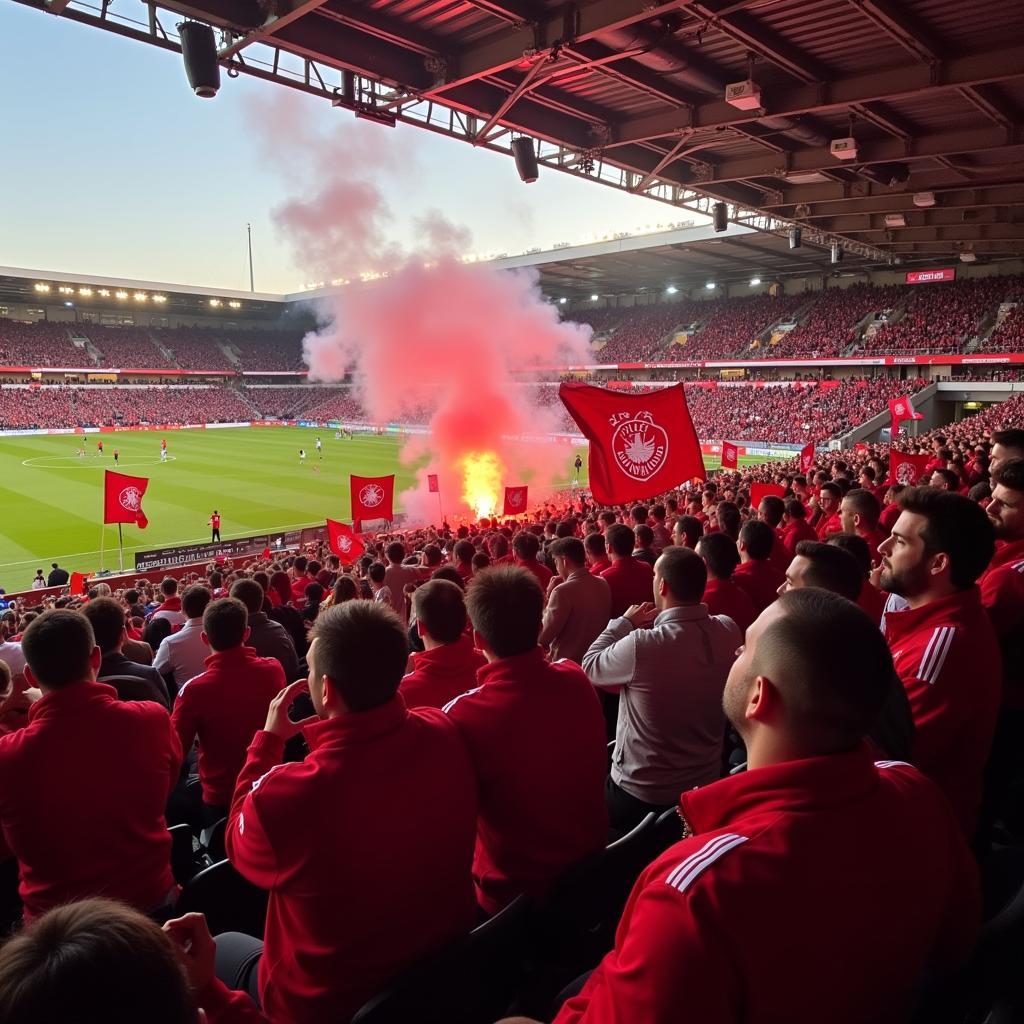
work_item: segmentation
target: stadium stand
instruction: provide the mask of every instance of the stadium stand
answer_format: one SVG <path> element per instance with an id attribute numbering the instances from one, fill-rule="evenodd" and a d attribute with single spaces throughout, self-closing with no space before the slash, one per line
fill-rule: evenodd
<path id="1" fill-rule="evenodd" d="M 83 350 L 72 343 L 68 325 L 60 325 L 43 323 L 31 324 L 0 318 L 0 365 L 43 367 L 60 367 L 90 365 L 92 360 Z"/>
<path id="2" fill-rule="evenodd" d="M 179 327 L 162 329 L 151 333 L 160 346 L 171 353 L 174 364 L 183 369 L 192 370 L 235 370 L 237 365 L 226 355 L 223 346 L 228 340 L 224 333 L 213 329 L 203 329 Z"/>
<path id="3" fill-rule="evenodd" d="M 90 324 L 79 324 L 78 328 L 89 341 L 96 352 L 100 366 L 122 368 L 173 368 L 175 364 L 171 357 L 159 347 L 150 331 L 135 327 L 113 327 Z"/>
<path id="4" fill-rule="evenodd" d="M 766 294 L 725 300 L 714 303 L 714 311 L 701 317 L 699 328 L 682 344 L 669 345 L 664 354 L 671 360 L 687 360 L 732 357 L 741 358 L 749 355 L 756 338 L 772 325 L 794 313 L 811 299 L 805 294 L 774 297 Z M 703 312 L 698 303 L 698 315 Z"/>
<path id="5" fill-rule="evenodd" d="M 306 369 L 303 361 L 302 334 L 294 331 L 260 330 L 244 331 L 240 330 L 223 334 L 223 340 L 233 349 L 241 370 L 246 371 L 298 372 Z"/>

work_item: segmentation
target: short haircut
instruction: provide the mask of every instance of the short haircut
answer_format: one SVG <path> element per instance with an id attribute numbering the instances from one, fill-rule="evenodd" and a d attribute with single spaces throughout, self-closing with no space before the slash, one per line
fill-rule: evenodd
<path id="1" fill-rule="evenodd" d="M 822 589 L 802 588 L 784 593 L 776 603 L 783 612 L 760 636 L 753 671 L 768 678 L 781 691 L 787 724 L 803 744 L 827 753 L 854 748 L 875 724 L 892 686 L 894 669 L 889 649 L 876 623 L 851 601 Z"/>
<path id="2" fill-rule="evenodd" d="M 1006 460 L 992 473 L 992 484 L 1002 486 L 1014 491 L 1024 492 L 1024 458 L 1015 458 Z"/>
<path id="3" fill-rule="evenodd" d="M 665 505 L 660 503 L 653 506 L 651 510 L 651 517 L 660 522 L 664 521 L 666 517 L 666 509 Z"/>
<path id="4" fill-rule="evenodd" d="M 738 537 L 742 519 L 739 507 L 732 501 L 721 501 L 717 507 L 717 519 L 720 530 L 735 541 Z"/>
<path id="5" fill-rule="evenodd" d="M 867 465 L 860 468 L 860 473 L 873 482 L 876 480 L 876 473 L 873 467 Z"/>
<path id="6" fill-rule="evenodd" d="M 263 589 L 255 579 L 242 579 L 237 581 L 230 587 L 230 597 L 241 601 L 250 615 L 262 610 L 264 599 Z M 193 588 L 189 588 L 183 600 L 183 607 L 187 598 Z M 205 604 L 209 603 L 209 595 L 207 591 L 207 600 L 204 604 L 203 611 L 205 611 Z"/>
<path id="7" fill-rule="evenodd" d="M 677 519 L 676 525 L 686 540 L 689 547 L 693 548 L 704 534 L 704 529 L 702 521 L 694 516 L 686 515 Z"/>
<path id="8" fill-rule="evenodd" d="M 472 570 L 477 571 L 487 568 L 491 565 L 491 558 L 486 552 L 482 551 L 474 554 L 471 562 Z"/>
<path id="9" fill-rule="evenodd" d="M 197 1016 L 194 1001 L 171 939 L 156 923 L 134 909 L 113 901 L 90 899 L 56 907 L 25 926 L 0 948 L 0 1019 L 13 1024 L 36 1022 L 67 1022 L 117 1024 L 194 1024 Z"/>
<path id="10" fill-rule="evenodd" d="M 416 618 L 432 639 L 444 644 L 450 644 L 459 640 L 464 634 L 467 618 L 464 594 L 459 586 L 447 580 L 434 578 L 428 581 L 416 590 L 412 603 Z"/>
<path id="11" fill-rule="evenodd" d="M 454 545 L 453 553 L 457 561 L 463 563 L 471 563 L 475 550 L 474 545 L 469 540 L 460 540 Z"/>
<path id="12" fill-rule="evenodd" d="M 623 524 L 611 524 L 605 532 L 605 540 L 609 551 L 620 557 L 626 557 L 631 555 L 635 547 L 635 535 L 630 527 Z"/>
<path id="13" fill-rule="evenodd" d="M 707 579 L 707 572 L 703 558 L 690 548 L 679 546 L 672 546 L 665 549 L 656 564 L 656 571 L 665 582 L 669 591 L 677 600 L 691 603 L 700 601 L 705 590 Z"/>
<path id="14" fill-rule="evenodd" d="M 940 467 L 933 470 L 933 475 L 937 474 L 944 479 L 949 490 L 956 491 L 960 485 L 960 479 L 956 473 L 951 470 Z"/>
<path id="15" fill-rule="evenodd" d="M 652 545 L 654 540 L 653 530 L 645 524 L 637 524 L 634 528 L 635 539 L 638 546 L 644 547 Z"/>
<path id="16" fill-rule="evenodd" d="M 332 598 L 335 605 L 341 604 L 350 600 L 354 600 L 358 598 L 359 592 L 356 582 L 352 577 L 346 574 L 342 574 L 336 579 L 332 593 Z"/>
<path id="17" fill-rule="evenodd" d="M 222 586 L 223 580 L 223 573 L 217 570 L 209 572 L 209 581 L 211 588 L 218 589 Z"/>
<path id="18" fill-rule="evenodd" d="M 810 567 L 804 577 L 809 586 L 830 591 L 855 602 L 859 596 L 863 583 L 863 575 L 855 557 L 849 552 L 838 546 L 822 542 L 806 540 L 796 544 L 796 555 L 808 560 Z"/>
<path id="19" fill-rule="evenodd" d="M 445 560 L 440 547 L 436 544 L 431 543 L 424 546 L 422 553 L 425 565 L 428 567 L 440 565 Z"/>
<path id="20" fill-rule="evenodd" d="M 995 550 L 994 529 L 984 509 L 969 499 L 958 494 L 927 487 L 912 487 L 900 493 L 899 504 L 903 510 L 924 517 L 927 522 L 922 534 L 926 554 L 946 553 L 950 562 L 950 580 L 959 590 L 972 587 L 990 562 Z"/>
<path id="21" fill-rule="evenodd" d="M 573 537 L 564 537 L 555 541 L 548 550 L 553 557 L 565 557 L 572 565 L 580 567 L 585 564 L 586 552 L 583 541 Z"/>
<path id="22" fill-rule="evenodd" d="M 577 523 L 574 517 L 558 521 L 556 528 L 556 537 L 560 538 L 571 537 L 575 536 L 577 528 Z"/>
<path id="23" fill-rule="evenodd" d="M 524 561 L 530 561 L 536 559 L 540 547 L 540 543 L 536 535 L 530 532 L 523 530 L 516 534 L 513 539 L 512 546 L 514 554 L 520 559 Z"/>
<path id="24" fill-rule="evenodd" d="M 165 577 L 162 581 L 160 587 L 161 591 L 164 595 L 169 597 L 175 595 L 178 589 L 178 581 L 172 577 Z"/>
<path id="25" fill-rule="evenodd" d="M 697 551 L 707 564 L 709 574 L 720 580 L 725 580 L 731 578 L 740 561 L 738 551 L 735 543 L 729 536 L 719 531 L 706 534 L 699 541 Z"/>
<path id="26" fill-rule="evenodd" d="M 785 502 L 785 513 L 792 519 L 806 519 L 807 513 L 807 509 L 799 499 L 793 498 Z"/>
<path id="27" fill-rule="evenodd" d="M 786 505 L 781 497 L 774 495 L 767 495 L 761 499 L 759 506 L 759 510 L 763 508 L 764 520 L 770 527 L 776 527 L 780 525 L 783 515 L 786 510 Z"/>
<path id="28" fill-rule="evenodd" d="M 606 554 L 606 542 L 603 534 L 595 532 L 587 535 L 583 542 L 585 548 L 587 552 L 596 557 L 602 556 Z"/>
<path id="29" fill-rule="evenodd" d="M 293 562 L 293 566 L 297 574 L 304 574 L 307 568 L 308 561 L 305 555 L 297 555 Z"/>
<path id="30" fill-rule="evenodd" d="M 991 440 L 993 444 L 998 444 L 1005 448 L 1015 449 L 1019 451 L 1024 455 L 1024 429 L 1016 428 L 1011 428 L 995 431 L 991 436 Z"/>
<path id="31" fill-rule="evenodd" d="M 198 618 L 202 616 L 206 608 L 212 599 L 212 594 L 205 586 L 194 584 L 186 589 L 182 596 L 182 610 L 188 618 Z M 242 580 L 237 582 L 250 584 L 258 590 L 263 590 L 252 580 Z M 258 611 L 262 604 L 262 591 L 260 597 L 260 605 L 251 610 Z M 237 583 L 232 588 L 232 596 L 234 596 L 234 587 Z"/>
<path id="32" fill-rule="evenodd" d="M 750 520 L 741 527 L 740 534 L 740 540 L 744 545 L 750 558 L 757 561 L 766 561 L 771 555 L 776 536 L 771 526 L 765 521 Z"/>
<path id="33" fill-rule="evenodd" d="M 248 610 L 246 605 L 236 598 L 230 597 L 216 600 L 210 603 L 203 614 L 203 629 L 213 651 L 223 651 L 240 646 L 243 642 L 248 622 Z"/>
<path id="34" fill-rule="evenodd" d="M 92 629 L 96 644 L 103 654 L 113 651 L 122 638 L 126 622 L 125 610 L 114 598 L 102 597 L 89 602 L 80 609 L 80 613 L 88 619 Z"/>
<path id="35" fill-rule="evenodd" d="M 389 561 L 399 563 L 404 559 L 406 552 L 404 545 L 401 542 L 395 541 L 388 544 L 385 550 L 385 554 Z"/>
<path id="36" fill-rule="evenodd" d="M 465 590 L 465 584 L 463 578 L 453 566 L 449 565 L 444 565 L 434 571 L 431 575 L 431 579 L 445 580 L 454 584 L 461 590 Z"/>
<path id="37" fill-rule="evenodd" d="M 862 573 L 862 580 L 867 579 L 870 574 L 872 563 L 871 553 L 866 541 L 858 535 L 852 534 L 836 534 L 829 537 L 826 543 L 846 551 L 854 557 Z"/>
<path id="38" fill-rule="evenodd" d="M 53 689 L 87 679 L 90 675 L 92 654 L 97 645 L 91 624 L 85 616 L 76 611 L 56 609 L 44 613 L 30 623 L 22 636 L 21 644 L 23 656 L 38 683 Z"/>
<path id="39" fill-rule="evenodd" d="M 820 486 L 820 494 L 828 494 L 838 499 L 841 499 L 843 495 L 842 489 L 839 484 L 834 481 L 827 481 Z"/>
<path id="40" fill-rule="evenodd" d="M 598 520 L 609 526 L 615 524 L 617 518 L 615 513 L 609 510 L 605 510 L 599 513 Z"/>
<path id="41" fill-rule="evenodd" d="M 479 633 L 488 649 L 500 659 L 529 652 L 537 646 L 543 611 L 544 595 L 535 576 L 527 570 L 512 566 L 499 566 L 485 570 L 472 578 L 467 590 L 467 607 L 474 629 Z M 632 531 L 627 527 L 622 527 L 632 537 Z"/>
<path id="42" fill-rule="evenodd" d="M 354 600 L 323 610 L 311 629 L 310 639 L 316 641 L 315 664 L 318 673 L 327 677 L 338 691 L 346 707 L 353 712 L 367 711 L 385 704 L 394 697 L 405 671 L 408 658 L 408 639 L 402 622 L 388 605 L 370 601 Z"/>
<path id="43" fill-rule="evenodd" d="M 873 493 L 863 488 L 849 490 L 843 499 L 855 514 L 862 516 L 865 520 L 868 528 L 876 528 L 881 511 L 880 503 Z"/>
<path id="44" fill-rule="evenodd" d="M 367 573 L 370 580 L 375 583 L 383 583 L 386 573 L 386 567 L 381 562 L 374 562 L 368 568 Z"/>
<path id="45" fill-rule="evenodd" d="M 630 516 L 634 522 L 638 524 L 647 522 L 648 516 L 648 510 L 646 506 L 640 505 L 639 504 L 632 507 L 630 514 Z"/>

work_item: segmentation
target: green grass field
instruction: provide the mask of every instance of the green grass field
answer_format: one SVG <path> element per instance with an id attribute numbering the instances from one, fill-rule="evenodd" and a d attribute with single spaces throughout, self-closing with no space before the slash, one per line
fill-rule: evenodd
<path id="1" fill-rule="evenodd" d="M 4 513 L 0 528 L 0 585 L 9 593 L 28 588 L 36 568 L 47 570 L 54 559 L 70 570 L 92 572 L 100 568 L 103 469 L 114 469 L 112 453 L 118 447 L 121 471 L 151 478 L 143 505 L 150 522 L 146 531 L 124 525 L 125 568 L 133 567 L 135 551 L 209 540 L 207 521 L 214 507 L 222 514 L 222 539 L 322 524 L 327 517 L 349 519 L 348 474 L 372 475 L 396 472 L 396 493 L 410 485 L 414 472 L 399 463 L 400 439 L 394 436 L 361 436 L 351 440 L 335 440 L 333 430 L 261 427 L 255 428 L 102 434 L 106 450 L 102 459 L 95 454 L 98 434 L 84 435 L 87 457 L 78 457 L 81 435 L 7 437 L 0 439 L 0 463 L 4 468 L 0 496 Z M 103 535 L 107 551 L 105 568 L 117 568 L 117 526 L 107 526 Z M 161 436 L 168 438 L 169 461 L 162 465 L 158 456 Z M 313 443 L 318 433 L 324 444 L 323 460 L 317 460 Z M 576 450 L 566 454 L 566 482 Z M 308 452 L 305 464 L 300 466 L 297 453 L 301 446 Z"/>

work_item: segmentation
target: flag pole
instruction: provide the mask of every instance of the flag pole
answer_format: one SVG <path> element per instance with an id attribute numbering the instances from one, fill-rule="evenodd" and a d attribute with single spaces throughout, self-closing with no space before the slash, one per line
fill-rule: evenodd
<path id="1" fill-rule="evenodd" d="M 105 567 L 104 549 L 105 543 L 105 524 L 101 524 L 101 528 L 100 571 L 104 571 Z"/>
<path id="2" fill-rule="evenodd" d="M 122 524 L 118 522 L 119 546 L 119 571 L 123 573 L 123 547 Z"/>
<path id="3" fill-rule="evenodd" d="M 440 490 L 438 487 L 437 495 L 438 493 L 439 511 L 441 521 L 438 526 L 443 525 L 444 519 L 443 507 Z"/>

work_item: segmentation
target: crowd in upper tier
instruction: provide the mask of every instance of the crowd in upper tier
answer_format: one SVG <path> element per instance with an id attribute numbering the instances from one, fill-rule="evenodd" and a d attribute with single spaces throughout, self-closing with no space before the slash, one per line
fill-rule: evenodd
<path id="1" fill-rule="evenodd" d="M 1024 396 L 907 443 L 924 457 L 913 487 L 904 481 L 899 447 L 816 452 L 812 463 L 716 473 L 640 504 L 598 507 L 581 488 L 514 519 L 425 526 L 232 562 L 225 559 L 160 580 L 86 581 L 84 589 L 0 612 L 0 931 L 0 1019 L 7 1024 L 331 1024 L 397 1022 L 608 1024 L 862 1024 L 1020 1021 L 1020 947 L 1024 836 Z"/>
<path id="2" fill-rule="evenodd" d="M 1024 298 L 1022 275 L 1004 275 L 917 286 L 876 286 L 863 284 L 795 294 L 672 299 L 648 305 L 571 310 L 564 317 L 590 324 L 594 330 L 594 360 L 604 363 L 681 362 L 734 358 L 827 358 L 847 355 L 958 353 L 978 343 L 981 351 L 1019 351 L 1023 345 L 1020 314 L 1011 307 Z M 0 366 L 208 370 L 219 373 L 304 371 L 302 330 L 199 327 L 153 328 L 75 323 L 25 323 L 0 318 Z M 989 337 L 1003 303 L 1012 308 L 1000 327 Z"/>

